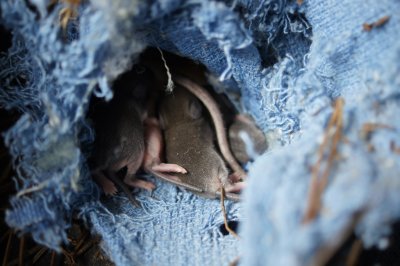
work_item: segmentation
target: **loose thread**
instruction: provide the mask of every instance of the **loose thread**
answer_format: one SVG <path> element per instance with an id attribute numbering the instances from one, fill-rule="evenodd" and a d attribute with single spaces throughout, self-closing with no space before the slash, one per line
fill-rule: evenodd
<path id="1" fill-rule="evenodd" d="M 45 187 L 48 183 L 49 182 L 45 181 L 43 182 L 38 185 L 22 190 L 17 193 L 16 196 L 18 198 L 24 195 L 28 194 L 44 189 Z"/>
<path id="2" fill-rule="evenodd" d="M 172 93 L 173 90 L 175 86 L 173 82 L 171 73 L 163 54 L 162 50 L 158 47 L 157 48 L 161 55 L 161 58 L 164 64 L 165 70 L 166 68 L 166 73 L 168 78 L 168 82 L 166 88 L 166 92 L 171 93 Z"/>

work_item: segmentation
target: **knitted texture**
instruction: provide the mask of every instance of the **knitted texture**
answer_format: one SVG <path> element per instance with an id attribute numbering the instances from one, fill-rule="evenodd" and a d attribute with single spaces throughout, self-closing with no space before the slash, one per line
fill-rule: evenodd
<path id="1" fill-rule="evenodd" d="M 4 0 L 0 4 L 2 25 L 12 31 L 12 46 L 0 58 L 0 107 L 19 110 L 22 115 L 15 125 L 3 134 L 19 179 L 18 193 L 11 198 L 11 207 L 6 213 L 6 221 L 12 227 L 24 233 L 30 233 L 37 242 L 57 250 L 66 239 L 66 232 L 73 214 L 77 214 L 93 232 L 102 236 L 102 247 L 117 265 L 227 265 L 240 255 L 242 265 L 306 265 L 315 257 L 320 247 L 327 245 L 347 228 L 355 216 L 359 217 L 355 231 L 366 246 L 377 245 L 390 231 L 390 223 L 399 218 L 400 158 L 395 147 L 400 147 L 399 93 L 400 49 L 400 3 L 395 1 L 307 1 L 261 0 L 215 1 L 162 1 L 102 0 L 82 2 L 78 7 L 61 2 L 49 9 L 47 0 L 18 1 Z M 220 230 L 223 223 L 219 201 L 201 198 L 183 190 L 148 177 L 158 186 L 152 195 L 145 191 L 135 193 L 143 208 L 133 208 L 125 196 L 118 196 L 101 201 L 98 187 L 93 182 L 86 162 L 95 134 L 85 117 L 91 96 L 112 99 L 111 86 L 116 77 L 136 63 L 139 55 L 146 47 L 156 47 L 191 59 L 205 65 L 210 72 L 210 80 L 217 91 L 227 93 L 232 99 L 240 92 L 241 98 L 236 103 L 241 111 L 251 114 L 266 135 L 270 149 L 249 166 L 249 182 L 243 196 L 243 204 L 226 201 L 229 221 L 240 221 L 240 241 Z M 320 211 L 308 223 L 303 222 L 308 206 L 308 195 L 315 165 L 328 170 L 327 184 L 321 197 Z M 341 134 L 333 164 L 328 167 L 329 149 L 322 150 L 324 137 L 331 140 L 336 131 Z M 60 27 L 59 12 L 66 7 L 76 9 L 78 17 L 70 20 L 65 29 Z M 385 16 L 391 16 L 387 22 L 368 31 L 363 29 L 363 23 L 372 23 Z M 340 125 L 328 126 L 339 107 Z M 367 125 L 374 129 L 366 134 Z"/>

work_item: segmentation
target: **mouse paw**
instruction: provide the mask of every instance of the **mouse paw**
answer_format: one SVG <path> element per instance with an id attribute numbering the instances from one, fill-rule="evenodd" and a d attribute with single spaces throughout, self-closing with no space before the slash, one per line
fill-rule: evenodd
<path id="1" fill-rule="evenodd" d="M 118 190 L 113 182 L 111 181 L 103 175 L 101 174 L 97 174 L 99 175 L 94 175 L 94 179 L 101 187 L 106 196 L 111 196 L 115 195 L 118 191 Z"/>
<path id="2" fill-rule="evenodd" d="M 110 184 L 106 186 L 103 186 L 103 190 L 105 194 L 105 195 L 110 196 L 114 196 L 118 191 L 115 185 L 113 184 L 115 183 L 110 182 Z"/>
<path id="3" fill-rule="evenodd" d="M 188 171 L 184 168 L 176 164 L 163 163 L 159 163 L 161 164 L 154 165 L 151 169 L 158 172 L 165 173 L 171 172 L 178 173 L 186 174 L 187 172 Z"/>
<path id="4" fill-rule="evenodd" d="M 139 179 L 135 178 L 125 178 L 124 181 L 124 183 L 132 187 L 135 187 L 148 190 L 148 191 L 152 192 L 156 187 L 152 182 Z"/>
<path id="5" fill-rule="evenodd" d="M 236 183 L 245 181 L 246 180 L 246 176 L 235 172 L 235 173 L 230 174 L 228 178 L 232 183 Z"/>
<path id="6" fill-rule="evenodd" d="M 231 192 L 236 193 L 240 192 L 246 187 L 246 183 L 244 182 L 236 182 L 238 183 L 234 183 L 226 187 L 225 190 L 227 192 Z"/>

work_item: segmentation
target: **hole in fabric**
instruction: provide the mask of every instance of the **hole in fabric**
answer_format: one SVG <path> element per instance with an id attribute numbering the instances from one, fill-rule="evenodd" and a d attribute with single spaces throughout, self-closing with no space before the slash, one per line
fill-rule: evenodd
<path id="1" fill-rule="evenodd" d="M 362 242 L 355 234 L 351 234 L 348 238 L 324 265 L 328 266 L 341 265 L 347 264 L 352 265 L 364 265 L 368 266 L 377 265 L 399 265 L 400 261 L 400 249 L 399 245 L 400 239 L 400 221 L 398 221 L 392 225 L 392 233 L 386 237 L 379 241 L 378 245 L 367 249 L 363 247 Z"/>
<path id="2" fill-rule="evenodd" d="M 261 63 L 262 67 L 266 68 L 272 66 L 278 62 L 278 56 L 276 51 L 272 46 L 268 46 L 265 52 L 260 51 L 261 61 Z"/>
<path id="3" fill-rule="evenodd" d="M 262 1 L 258 4 L 246 4 L 241 1 L 234 1 L 233 7 L 235 12 L 241 17 L 247 30 L 251 33 L 253 42 L 259 53 L 261 61 L 261 66 L 265 69 L 271 68 L 288 55 L 293 58 L 297 65 L 301 65 L 305 55 L 309 50 L 311 44 L 312 28 L 305 15 L 302 8 L 296 3 L 281 4 L 271 3 L 274 1 Z"/>
<path id="4" fill-rule="evenodd" d="M 2 40 L 0 43 L 0 52 L 5 52 L 11 47 L 12 43 L 12 36 L 11 32 L 7 30 L 1 25 L 0 26 L 0 39 Z"/>
<path id="5" fill-rule="evenodd" d="M 359 265 L 400 265 L 400 222 L 398 219 L 391 227 L 391 231 L 392 230 L 391 234 L 379 241 L 377 248 L 375 246 L 368 249 L 363 249 L 360 255 L 359 261 Z"/>
<path id="6" fill-rule="evenodd" d="M 174 75 L 185 75 L 194 82 L 206 88 L 221 107 L 222 114 L 227 125 L 231 125 L 235 117 L 235 111 L 234 106 L 226 95 L 218 95 L 211 86 L 207 78 L 205 66 L 190 60 L 163 51 L 163 55 L 166 59 L 169 70 L 167 70 L 162 58 L 159 50 L 153 49 L 148 49 L 140 57 L 139 65 L 134 65 L 132 69 L 123 73 L 113 82 L 112 87 L 114 94 L 114 98 L 109 102 L 105 102 L 104 99 L 93 96 L 89 105 L 88 115 L 88 119 L 95 133 L 95 139 L 91 149 L 88 153 L 88 157 L 89 166 L 94 170 L 97 166 L 106 167 L 110 159 L 117 160 L 125 160 L 127 156 L 131 156 L 137 154 L 132 150 L 139 150 L 141 143 L 134 143 L 133 139 L 137 140 L 144 134 L 138 131 L 143 130 L 143 120 L 139 120 L 137 114 L 133 119 L 130 113 L 128 120 L 127 110 L 123 109 L 129 99 L 135 100 L 133 105 L 138 105 L 133 112 L 140 110 L 146 110 L 148 116 L 159 117 L 159 108 L 163 99 L 165 87 L 168 82 L 167 71 L 170 71 Z M 125 164 L 120 167 L 117 176 L 124 176 L 126 172 Z M 210 121 L 208 112 L 204 112 L 205 120 Z M 231 227 L 236 228 L 238 223 L 233 221 Z M 140 173 L 140 169 L 133 169 L 136 173 Z M 134 138 L 127 138 L 132 135 L 139 136 Z M 214 149 L 218 152 L 217 148 Z"/>
<path id="7" fill-rule="evenodd" d="M 239 225 L 239 221 L 228 221 L 228 225 L 233 231 L 237 233 L 238 225 Z M 229 233 L 226 229 L 224 224 L 221 224 L 219 228 L 221 233 L 224 235 L 228 235 Z"/>

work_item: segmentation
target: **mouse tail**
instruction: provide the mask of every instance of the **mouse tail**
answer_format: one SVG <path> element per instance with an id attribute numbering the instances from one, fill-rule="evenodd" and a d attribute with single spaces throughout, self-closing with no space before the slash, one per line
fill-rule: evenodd
<path id="1" fill-rule="evenodd" d="M 180 178 L 176 176 L 159 172 L 160 171 L 155 171 L 150 169 L 146 169 L 146 173 L 147 172 L 155 177 L 173 184 L 190 190 L 196 192 L 201 193 L 204 191 L 203 190 L 199 188 L 189 184 L 182 182 Z"/>

